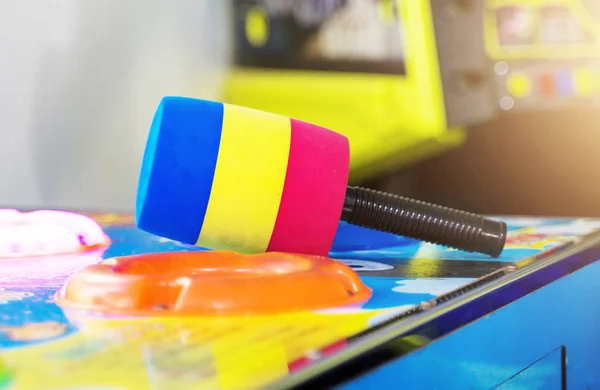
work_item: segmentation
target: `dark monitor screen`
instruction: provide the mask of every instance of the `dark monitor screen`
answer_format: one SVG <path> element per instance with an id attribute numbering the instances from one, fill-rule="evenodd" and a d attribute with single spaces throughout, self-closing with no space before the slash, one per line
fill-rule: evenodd
<path id="1" fill-rule="evenodd" d="M 397 1 L 391 0 L 234 0 L 235 59 L 236 65 L 244 67 L 371 73 L 405 74 L 404 60 L 405 56 L 403 31 Z"/>

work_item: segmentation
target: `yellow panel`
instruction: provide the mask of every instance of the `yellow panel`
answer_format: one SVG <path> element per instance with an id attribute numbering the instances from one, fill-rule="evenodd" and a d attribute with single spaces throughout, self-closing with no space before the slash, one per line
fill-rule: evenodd
<path id="1" fill-rule="evenodd" d="M 465 142 L 467 135 L 465 130 L 456 128 L 458 129 L 452 129 L 437 138 L 433 138 L 414 145 L 404 151 L 384 160 L 376 162 L 370 166 L 366 166 L 352 172 L 352 175 L 349 180 L 349 184 L 357 184 L 376 173 L 390 171 L 398 167 L 417 162 L 440 154 L 450 149 L 456 148 Z"/>
<path id="2" fill-rule="evenodd" d="M 403 46 L 407 48 L 405 63 L 406 75 L 389 75 L 354 73 L 258 69 L 237 69 L 230 74 L 225 82 L 223 99 L 227 102 L 273 112 L 311 122 L 337 131 L 347 136 L 351 146 L 351 177 L 353 172 L 367 169 L 373 174 L 392 167 L 384 161 L 402 161 L 409 164 L 413 160 L 397 159 L 400 155 L 423 143 L 445 137 L 447 130 L 446 115 L 430 3 L 426 0 L 398 0 L 399 14 L 403 31 Z M 389 13 L 385 7 L 380 10 L 383 18 Z"/>
<path id="3" fill-rule="evenodd" d="M 224 116 L 221 140 L 213 184 L 205 219 L 196 245 L 218 249 L 232 249 L 244 253 L 261 253 L 266 251 L 276 219 L 283 190 L 291 141 L 291 124 L 289 118 L 235 106 L 224 105 Z"/>

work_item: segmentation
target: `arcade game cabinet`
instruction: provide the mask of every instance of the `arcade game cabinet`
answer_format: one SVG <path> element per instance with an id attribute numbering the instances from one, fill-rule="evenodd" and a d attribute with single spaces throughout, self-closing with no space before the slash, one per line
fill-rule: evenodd
<path id="1" fill-rule="evenodd" d="M 399 165 L 410 163 L 461 143 L 464 137 L 463 126 L 489 119 L 496 107 L 493 97 L 487 93 L 485 84 L 493 81 L 484 78 L 489 63 L 483 49 L 482 2 L 472 2 L 465 10 L 461 2 L 398 1 L 390 0 L 274 1 L 233 0 L 235 51 L 235 66 L 224 87 L 224 100 L 230 103 L 253 107 L 302 119 L 333 129 L 349 137 L 353 151 L 351 163 L 351 181 L 355 182 Z M 461 41 L 461 51 L 438 43 L 459 37 Z"/>
<path id="2" fill-rule="evenodd" d="M 486 52 L 494 62 L 493 75 L 496 81 L 495 91 L 499 106 L 504 110 L 555 110 L 597 104 L 600 100 L 600 2 L 592 0 L 568 1 L 547 0 L 543 1 L 505 1 L 487 1 L 484 17 Z"/>
<path id="3" fill-rule="evenodd" d="M 229 102 L 280 113 L 324 125 L 348 136 L 353 149 L 351 180 L 355 182 L 392 171 L 462 144 L 470 127 L 493 120 L 501 112 L 520 110 L 546 110 L 598 102 L 600 94 L 600 3 L 594 0 L 351 0 L 300 1 L 235 0 L 233 6 L 235 49 L 235 66 L 224 88 L 224 99 Z"/>

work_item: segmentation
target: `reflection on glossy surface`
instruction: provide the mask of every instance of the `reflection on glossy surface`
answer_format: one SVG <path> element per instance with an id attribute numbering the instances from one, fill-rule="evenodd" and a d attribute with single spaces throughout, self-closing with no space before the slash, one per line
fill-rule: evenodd
<path id="1" fill-rule="evenodd" d="M 250 389 L 260 387 L 284 376 L 301 362 L 302 358 L 366 328 L 367 316 L 339 316 L 304 313 L 264 317 L 196 318 L 192 319 L 170 318 L 141 319 L 137 320 L 96 318 L 77 311 L 68 311 L 70 321 L 82 330 L 78 333 L 51 344 L 40 345 L 31 350 L 17 349 L 3 352 L 10 367 L 19 367 L 22 374 L 15 389 L 54 388 L 73 386 L 121 386 L 125 388 L 193 388 Z M 114 361 L 118 355 L 118 365 Z"/>

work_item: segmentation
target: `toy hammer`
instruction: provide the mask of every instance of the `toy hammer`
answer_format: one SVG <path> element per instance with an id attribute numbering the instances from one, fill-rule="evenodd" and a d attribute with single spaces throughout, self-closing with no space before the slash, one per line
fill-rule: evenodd
<path id="1" fill-rule="evenodd" d="M 185 243 L 213 249 L 227 249 L 249 254 L 270 251 L 326 256 L 331 248 L 340 220 L 353 224 L 471 252 L 478 252 L 497 257 L 502 252 L 506 238 L 506 224 L 469 213 L 363 188 L 347 186 L 350 150 L 347 138 L 335 132 L 313 124 L 266 112 L 212 101 L 180 97 L 164 97 L 158 107 L 150 129 L 140 175 L 136 205 L 136 220 L 139 228 L 153 234 Z"/>

